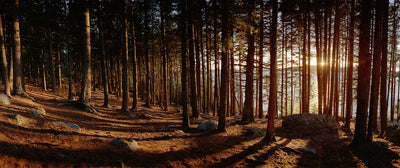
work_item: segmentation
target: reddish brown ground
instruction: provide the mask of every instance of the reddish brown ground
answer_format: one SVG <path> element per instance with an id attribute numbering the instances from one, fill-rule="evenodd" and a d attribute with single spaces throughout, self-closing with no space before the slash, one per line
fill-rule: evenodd
<path id="1" fill-rule="evenodd" d="M 291 130 L 282 129 L 280 119 L 276 123 L 276 135 L 277 142 L 270 144 L 259 143 L 262 137 L 244 136 L 247 128 L 255 127 L 265 129 L 266 125 L 266 119 L 257 119 L 255 123 L 244 125 L 238 125 L 232 124 L 239 119 L 228 118 L 229 125 L 226 133 L 200 133 L 193 130 L 180 131 L 180 113 L 173 107 L 167 112 L 163 112 L 157 106 L 150 109 L 139 105 L 139 111 L 151 119 L 131 115 L 125 115 L 119 112 L 121 101 L 112 95 L 110 108 L 100 107 L 102 103 L 102 92 L 93 92 L 92 102 L 98 109 L 100 115 L 90 114 L 78 109 L 64 105 L 65 98 L 43 91 L 39 87 L 27 85 L 27 93 L 37 100 L 33 101 L 26 98 L 14 97 L 10 106 L 0 106 L 0 167 L 142 167 L 400 167 L 399 158 L 400 148 L 390 143 L 389 151 L 360 153 L 351 151 L 346 147 L 351 140 L 352 133 L 339 127 L 317 128 L 298 128 Z M 137 152 L 132 152 L 123 147 L 114 146 L 110 142 L 116 138 L 135 139 L 141 147 Z M 47 110 L 47 115 L 42 119 L 35 119 L 31 114 L 31 107 L 42 107 Z M 60 121 L 77 124 L 81 127 L 81 131 L 54 124 L 53 121 Z M 26 123 L 19 126 L 13 117 L 16 113 L 26 118 Z M 310 147 L 316 150 L 317 154 L 297 151 L 302 147 Z M 192 121 L 193 128 L 206 119 Z M 62 91 L 60 95 L 66 95 Z"/>

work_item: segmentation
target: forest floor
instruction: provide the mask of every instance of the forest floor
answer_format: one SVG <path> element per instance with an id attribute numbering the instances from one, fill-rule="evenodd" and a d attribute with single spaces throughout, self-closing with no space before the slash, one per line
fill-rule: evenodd
<path id="1" fill-rule="evenodd" d="M 61 90 L 60 97 L 50 92 L 44 91 L 39 87 L 27 83 L 26 88 L 28 94 L 33 97 L 35 101 L 20 97 L 13 97 L 11 106 L 0 106 L 0 167 L 4 168 L 11 167 L 400 167 L 400 147 L 393 144 L 383 139 L 375 138 L 375 140 L 384 141 L 389 144 L 389 150 L 384 151 L 360 153 L 354 152 L 347 147 L 351 140 L 353 135 L 352 131 L 336 126 L 312 128 L 300 127 L 289 130 L 281 128 L 281 120 L 276 120 L 276 142 L 269 144 L 261 143 L 262 137 L 245 135 L 246 130 L 253 127 L 262 129 L 266 128 L 266 119 L 256 119 L 255 123 L 244 125 L 237 125 L 238 117 L 228 117 L 227 133 L 199 132 L 194 129 L 181 131 L 181 113 L 175 108 L 171 107 L 167 112 L 163 112 L 159 107 L 147 108 L 140 102 L 138 111 L 140 115 L 125 114 L 120 111 L 121 100 L 110 94 L 110 108 L 100 107 L 103 103 L 101 90 L 92 92 L 92 102 L 98 110 L 98 114 L 92 114 L 76 108 L 66 105 L 65 91 Z M 118 138 L 135 140 L 140 147 L 135 153 L 124 147 L 113 145 L 111 141 Z M 43 107 L 47 113 L 44 117 L 38 119 L 32 116 L 32 107 Z M 196 128 L 199 123 L 211 119 L 217 120 L 216 116 L 205 119 L 191 120 L 191 127 Z M 60 125 L 54 122 L 72 123 L 79 126 L 80 130 Z M 15 118 L 16 114 L 22 116 L 24 123 L 17 123 Z"/>

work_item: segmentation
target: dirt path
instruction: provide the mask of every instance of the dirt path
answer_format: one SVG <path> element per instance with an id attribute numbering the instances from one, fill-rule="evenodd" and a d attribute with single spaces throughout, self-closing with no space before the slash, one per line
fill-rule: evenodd
<path id="1" fill-rule="evenodd" d="M 244 125 L 236 125 L 234 117 L 228 118 L 227 133 L 199 132 L 192 130 L 180 131 L 180 113 L 172 107 L 168 112 L 162 112 L 159 107 L 146 108 L 139 104 L 139 112 L 144 115 L 124 115 L 119 110 L 121 102 L 113 94 L 110 98 L 111 108 L 98 107 L 102 104 L 102 92 L 93 92 L 92 103 L 98 108 L 99 116 L 65 105 L 65 97 L 56 96 L 49 92 L 43 92 L 40 88 L 27 84 L 27 92 L 37 100 L 34 102 L 25 98 L 15 97 L 11 106 L 0 106 L 0 167 L 119 167 L 123 166 L 128 167 L 368 167 L 380 166 L 393 167 L 400 167 L 399 158 L 400 148 L 389 143 L 392 153 L 378 153 L 374 155 L 355 154 L 346 147 L 351 140 L 351 132 L 346 131 L 339 127 L 319 128 L 312 129 L 300 128 L 296 130 L 288 130 L 282 129 L 280 119 L 276 123 L 277 142 L 270 144 L 259 143 L 262 137 L 250 136 L 245 135 L 246 130 L 253 127 L 262 129 L 266 128 L 266 119 L 257 119 L 255 123 Z M 141 148 L 136 152 L 130 151 L 123 146 L 113 145 L 111 141 L 118 138 L 136 140 Z M 36 118 L 31 115 L 31 107 L 43 107 L 47 113 L 44 118 Z M 61 122 L 79 125 L 80 130 L 56 124 L 54 122 Z M 18 124 L 15 118 L 16 113 L 24 118 L 24 124 Z M 206 119 L 191 121 L 194 129 L 198 124 Z M 315 153 L 303 150 L 314 149 Z M 60 95 L 66 95 L 62 91 Z"/>

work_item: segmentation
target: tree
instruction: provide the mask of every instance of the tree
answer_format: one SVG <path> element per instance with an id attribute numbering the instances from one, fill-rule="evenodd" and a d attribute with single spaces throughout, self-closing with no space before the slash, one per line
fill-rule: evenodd
<path id="1" fill-rule="evenodd" d="M 268 121 L 267 130 L 266 134 L 264 138 L 264 141 L 269 142 L 273 142 L 275 141 L 274 134 L 274 121 L 275 115 L 277 111 L 277 81 L 276 83 L 277 77 L 276 73 L 277 59 L 277 47 L 276 43 L 277 31 L 277 11 L 278 9 L 277 0 L 272 0 L 272 16 L 270 38 L 270 92 L 269 96 L 268 113 Z"/>
<path id="2" fill-rule="evenodd" d="M 219 121 L 218 124 L 218 129 L 221 133 L 226 131 L 226 124 L 227 100 L 228 98 L 226 93 L 228 92 L 228 88 L 229 74 L 228 59 L 229 41 L 228 28 L 230 24 L 229 25 L 230 9 L 230 0 L 222 0 L 221 4 L 223 8 L 222 19 L 221 17 L 222 23 L 222 44 L 221 63 L 222 67 L 221 68 L 221 80 L 226 82 L 221 82 L 220 95 L 220 104 L 218 112 Z"/>
<path id="3" fill-rule="evenodd" d="M 14 54 L 13 61 L 13 77 L 14 75 L 13 84 L 13 94 L 16 95 L 26 95 L 26 94 L 23 88 L 23 73 L 21 55 L 21 43 L 20 34 L 19 15 L 18 17 L 19 11 L 19 0 L 15 0 L 14 3 L 15 10 L 14 23 L 13 21 L 14 27 L 14 36 L 13 34 L 14 40 L 14 51 L 13 49 Z"/>
<path id="4" fill-rule="evenodd" d="M 187 60 L 186 56 L 187 48 L 187 38 L 186 34 L 187 28 L 187 20 L 186 15 L 188 10 L 187 7 L 187 0 L 181 0 L 181 13 L 180 17 L 181 21 L 181 59 L 182 63 L 181 65 L 182 71 L 181 78 L 182 92 L 181 99 L 183 108 L 182 115 L 182 127 L 184 128 L 188 128 L 190 127 L 188 111 L 187 100 L 187 72 L 186 64 Z"/>
<path id="5" fill-rule="evenodd" d="M 371 2 L 368 0 L 361 0 L 361 20 L 359 28 L 360 32 L 359 53 L 358 81 L 357 88 L 357 103 L 355 131 L 354 137 L 352 141 L 349 146 L 352 147 L 359 148 L 363 146 L 367 143 L 366 132 L 366 127 L 368 106 L 368 102 L 370 82 L 370 72 L 369 45 L 370 34 Z"/>
<path id="6" fill-rule="evenodd" d="M 387 57 L 388 37 L 388 18 L 389 4 L 388 0 L 384 0 L 383 15 L 382 39 L 382 51 L 381 70 L 381 85 L 380 98 L 380 102 L 381 130 L 381 134 L 382 136 L 387 127 L 387 110 L 388 110 L 386 93 L 387 87 L 386 89 L 387 71 Z"/>
<path id="7" fill-rule="evenodd" d="M 247 37 L 248 47 L 246 62 L 246 74 L 245 93 L 245 97 L 242 121 L 249 122 L 254 122 L 254 100 L 253 96 L 254 92 L 254 83 L 253 79 L 254 73 L 253 75 L 254 65 L 254 32 L 253 28 L 254 24 L 254 16 L 255 0 L 251 0 L 247 1 L 248 6 L 247 9 L 247 16 L 249 24 L 247 29 L 246 32 Z"/>
<path id="8" fill-rule="evenodd" d="M 8 76 L 8 69 L 6 53 L 5 43 L 5 39 L 3 31 L 3 25 L 2 20 L 3 14 L 2 16 L 2 11 L 0 11 L 0 38 L 1 46 L 2 64 L 2 68 L 3 74 L 2 72 L 3 77 L 4 93 L 9 96 L 11 96 L 10 82 Z"/>
<path id="9" fill-rule="evenodd" d="M 194 18 L 192 17 L 194 8 L 193 1 L 189 1 L 188 3 L 189 13 L 187 16 L 188 26 L 188 39 L 189 61 L 190 67 L 189 71 L 190 75 L 189 74 L 190 80 L 190 101 L 192 112 L 192 118 L 199 118 L 198 101 L 197 96 L 198 96 L 197 92 L 196 81 L 195 60 L 194 49 L 194 25 L 193 20 Z"/>
<path id="10" fill-rule="evenodd" d="M 151 97 L 150 83 L 151 79 L 150 74 L 150 68 L 149 49 L 149 38 L 150 36 L 149 29 L 148 25 L 150 24 L 149 19 L 149 11 L 148 3 L 145 3 L 145 7 L 144 26 L 145 31 L 144 36 L 144 42 L 143 40 L 144 46 L 144 53 L 146 70 L 145 83 L 145 92 L 146 96 L 145 102 L 145 106 L 150 107 Z"/>
<path id="11" fill-rule="evenodd" d="M 123 96 L 122 109 L 120 110 L 127 112 L 128 110 L 128 100 L 129 96 L 128 87 L 128 30 L 127 13 L 126 0 L 121 0 L 123 1 L 120 1 L 123 13 L 122 12 L 123 31 L 123 49 L 122 62 L 123 66 L 122 75 L 122 82 Z"/>
<path id="12" fill-rule="evenodd" d="M 354 33 L 355 13 L 355 0 L 351 0 L 351 8 L 349 34 L 349 49 L 348 62 L 347 81 L 346 108 L 346 121 L 345 126 L 346 128 L 350 128 L 351 119 L 353 108 L 353 98 L 352 100 L 353 92 L 353 62 L 354 42 Z"/>
<path id="13" fill-rule="evenodd" d="M 259 118 L 263 118 L 263 60 L 264 36 L 264 22 L 263 18 L 264 10 L 264 1 L 262 0 L 260 0 L 261 13 L 260 14 L 260 20 L 259 43 L 259 54 L 258 52 L 259 58 L 259 80 L 258 79 L 259 85 L 258 83 L 259 90 L 258 88 L 259 93 L 258 106 L 259 104 L 258 111 L 258 116 Z"/>
<path id="14" fill-rule="evenodd" d="M 109 103 L 109 90 L 107 82 L 108 78 L 107 74 L 106 59 L 106 51 L 104 34 L 104 30 L 103 19 L 104 19 L 103 12 L 102 8 L 103 9 L 105 5 L 103 0 L 101 0 L 102 7 L 100 7 L 101 15 L 100 13 L 99 23 L 100 29 L 99 34 L 100 32 L 101 51 L 101 61 L 102 77 L 103 93 L 104 97 L 103 98 L 104 100 L 103 107 L 108 107 Z"/>
<path id="15" fill-rule="evenodd" d="M 135 10 L 132 10 L 132 18 L 133 18 L 131 23 L 132 25 L 132 48 L 133 52 L 132 57 L 132 76 L 133 90 L 132 88 L 133 96 L 132 106 L 131 110 L 134 111 L 138 110 L 137 109 L 138 95 L 138 84 L 137 76 L 138 74 L 137 69 L 138 65 L 137 55 L 136 49 L 137 50 L 136 44 L 137 46 L 136 40 L 137 36 L 136 38 L 135 23 L 137 18 L 136 17 Z"/>
<path id="16" fill-rule="evenodd" d="M 84 27 L 85 25 L 84 32 L 84 46 L 85 44 L 84 52 L 83 61 L 82 59 L 83 74 L 80 97 L 78 101 L 83 104 L 90 103 L 91 95 L 91 79 L 92 75 L 91 68 L 91 54 L 90 33 L 90 23 L 89 6 L 89 2 L 90 1 L 86 0 L 84 11 Z"/>
<path id="17" fill-rule="evenodd" d="M 370 105 L 369 112 L 368 129 L 367 140 L 372 143 L 372 138 L 373 130 L 374 132 L 377 128 L 377 117 L 379 88 L 381 71 L 382 39 L 382 27 L 383 9 L 384 1 L 377 1 L 376 6 L 375 26 L 374 41 L 373 59 L 371 93 Z"/>
<path id="18" fill-rule="evenodd" d="M 160 1 L 160 7 L 161 13 L 160 11 L 161 19 L 161 37 L 162 45 L 161 49 L 162 55 L 162 77 L 163 75 L 162 84 L 162 97 L 163 103 L 162 105 L 165 111 L 168 111 L 167 94 L 167 62 L 166 58 L 167 52 L 166 54 L 167 48 L 167 44 L 165 30 L 166 9 L 166 1 Z"/>

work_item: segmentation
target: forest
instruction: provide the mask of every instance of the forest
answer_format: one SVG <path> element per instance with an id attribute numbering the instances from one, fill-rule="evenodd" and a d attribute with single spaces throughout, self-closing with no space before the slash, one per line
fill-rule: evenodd
<path id="1" fill-rule="evenodd" d="M 1 85 L 0 98 L 0 167 L 400 167 L 400 58 L 397 33 L 400 17 L 400 0 L 2 0 L 0 4 Z"/>

